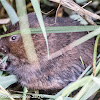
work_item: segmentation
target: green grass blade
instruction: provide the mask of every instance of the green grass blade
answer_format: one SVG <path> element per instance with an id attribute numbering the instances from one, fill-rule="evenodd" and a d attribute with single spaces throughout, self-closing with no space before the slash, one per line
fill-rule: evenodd
<path id="1" fill-rule="evenodd" d="M 23 44 L 24 44 L 24 48 L 26 52 L 25 52 L 27 56 L 29 63 L 33 64 L 31 63 L 35 62 L 37 68 L 39 68 L 39 64 L 37 55 L 35 49 L 33 41 L 31 36 L 31 32 L 30 32 L 28 20 L 26 8 L 26 1 L 24 0 L 16 0 L 17 14 L 18 12 L 19 20 L 20 30 L 22 38 Z M 28 29 L 27 30 L 27 34 L 23 34 L 26 32 L 26 30 L 22 30 L 24 29 Z"/>
<path id="2" fill-rule="evenodd" d="M 77 82 L 71 83 L 72 84 L 68 86 L 62 94 L 61 96 L 65 96 L 75 90 L 79 88 L 80 87 L 84 86 L 86 84 L 86 80 L 87 82 L 90 78 L 90 76 L 87 76 L 81 79 L 76 81 Z"/>
<path id="3" fill-rule="evenodd" d="M 49 33 L 61 33 L 72 32 L 81 32 L 88 31 L 92 31 L 100 27 L 100 26 L 58 26 L 56 27 L 46 27 L 46 32 Z M 38 32 L 41 33 L 41 32 L 40 28 L 34 28 L 36 29 L 32 28 L 31 27 L 31 31 L 33 34 L 36 30 L 37 34 Z M 74 34 L 75 33 L 73 33 L 73 34 Z M 81 34 L 82 33 L 80 33 L 80 34 Z"/>
<path id="4" fill-rule="evenodd" d="M 87 90 L 81 98 L 80 100 L 86 100 L 91 96 L 97 91 L 100 89 L 100 86 L 96 84 L 99 82 L 100 85 L 100 81 L 96 80 L 96 81 L 99 81 L 97 83 L 92 81 L 92 85 L 89 84 L 90 88 L 88 89 L 87 87 Z M 98 79 L 100 80 L 100 74 Z M 91 78 L 93 79 L 95 78 Z M 97 79 L 97 78 L 96 77 L 96 79 Z M 95 81 L 95 80 L 94 80 L 94 81 Z"/>
<path id="5" fill-rule="evenodd" d="M 70 47 L 73 48 L 76 46 L 81 45 L 79 44 L 83 43 L 88 40 L 99 34 L 100 34 L 100 28 L 96 29 L 95 31 L 91 32 L 88 34 L 82 37 L 77 40 L 76 40 L 70 44 Z"/>
<path id="6" fill-rule="evenodd" d="M 83 87 L 76 96 L 75 99 L 76 100 L 80 100 L 80 99 L 84 94 L 91 86 L 92 85 L 91 78 L 89 80 L 85 81 L 85 85 Z"/>
<path id="7" fill-rule="evenodd" d="M 92 79 L 99 87 L 100 89 L 100 77 L 92 77 Z"/>
<path id="8" fill-rule="evenodd" d="M 7 88 L 8 87 L 12 84 L 18 81 L 17 80 L 17 79 L 15 75 L 10 75 L 8 76 L 0 76 L 0 84 L 3 88 Z"/>
<path id="9" fill-rule="evenodd" d="M 26 100 L 27 96 L 27 93 L 28 91 L 26 87 L 24 87 L 23 97 L 22 100 Z"/>
<path id="10" fill-rule="evenodd" d="M 46 31 L 47 31 L 47 33 L 67 33 L 67 32 L 81 32 L 81 31 L 91 31 L 97 29 L 98 27 L 100 27 L 100 26 L 87 26 L 87 27 L 84 27 L 84 26 L 64 26 L 63 27 L 61 26 L 61 27 L 46 27 Z M 39 34 L 42 33 L 41 29 L 40 28 L 30 28 L 30 30 L 32 34 Z M 5 35 L 2 35 L 0 36 L 1 39 L 2 37 L 11 36 L 11 35 L 20 34 L 20 31 L 19 30 L 17 31 L 6 34 Z M 23 29 L 24 31 L 26 31 L 27 34 L 27 29 Z M 79 29 L 77 30 L 77 28 Z M 72 28 L 72 29 L 69 28 Z M 70 29 L 70 30 L 69 30 Z M 73 30 L 72 29 L 73 29 Z M 74 34 L 74 33 L 73 33 Z M 80 34 L 81 34 L 81 33 Z M 96 35 L 95 35 L 96 36 Z"/>
<path id="11" fill-rule="evenodd" d="M 90 70 L 91 66 L 88 66 L 84 71 L 79 77 L 78 80 L 81 79 L 85 74 L 86 76 L 86 73 Z"/>
<path id="12" fill-rule="evenodd" d="M 97 54 L 97 49 L 100 37 L 100 36 L 99 34 L 96 38 L 94 47 L 93 60 L 93 75 L 97 75 L 95 73 L 96 68 L 96 64 Z"/>
<path id="13" fill-rule="evenodd" d="M 49 50 L 47 37 L 46 32 L 45 26 L 43 20 L 42 14 L 41 13 L 40 6 L 38 0 L 31 0 L 33 7 L 36 13 L 36 15 L 38 19 L 41 29 L 45 39 L 47 47 L 48 54 L 49 56 Z"/>
<path id="14" fill-rule="evenodd" d="M 100 80 L 100 75 L 98 76 L 99 78 L 98 80 L 98 78 L 95 78 L 95 81 L 91 81 L 94 80 L 93 76 L 92 74 L 90 79 L 86 81 L 86 83 L 83 87 L 78 93 L 75 97 L 75 100 L 87 100 L 87 98 L 88 98 L 94 93 L 98 90 L 100 89 L 100 86 L 96 84 L 100 84 L 99 82 L 100 82 L 99 80 Z M 83 98 L 85 99 L 80 99 Z M 91 91 L 90 92 L 90 90 L 91 90 Z"/>
<path id="15" fill-rule="evenodd" d="M 7 12 L 11 20 L 12 24 L 14 24 L 19 21 L 19 20 L 15 11 L 11 6 L 6 0 L 0 0 L 3 6 Z"/>

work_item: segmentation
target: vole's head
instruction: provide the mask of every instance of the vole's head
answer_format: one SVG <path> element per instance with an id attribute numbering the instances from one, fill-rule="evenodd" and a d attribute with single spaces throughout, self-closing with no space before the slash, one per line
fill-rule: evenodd
<path id="1" fill-rule="evenodd" d="M 4 54 L 9 54 L 9 53 L 14 55 L 19 58 L 23 58 L 24 54 L 23 55 L 24 51 L 23 52 L 24 49 L 22 41 L 21 35 L 11 35 L 13 36 L 5 37 L 0 39 L 0 52 Z"/>
<path id="2" fill-rule="evenodd" d="M 19 34 L 15 35 L 9 36 L 1 38 L 0 39 L 0 51 L 5 57 L 7 54 L 8 58 L 8 62 L 9 60 L 10 62 L 15 64 L 16 65 L 21 63 L 24 62 L 22 63 L 26 62 L 25 63 L 27 62 L 28 64 L 28 61 L 24 47 L 23 40 L 22 41 L 22 36 Z M 18 21 L 16 24 L 12 25 L 8 25 L 7 28 L 8 30 L 3 34 L 6 34 L 16 31 L 20 29 Z M 1 69 L 2 69 L 6 70 L 4 68 L 6 67 L 1 68 L 3 67 L 1 65 L 4 65 L 2 64 L 0 64 L 0 70 Z M 34 24 L 30 25 L 30 27 L 34 27 L 32 26 L 36 27 L 33 25 Z M 2 56 L 0 59 L 1 60 L 2 60 Z M 17 64 L 14 63 L 16 62 Z M 32 22 L 31 20 L 30 22 Z"/>
<path id="3" fill-rule="evenodd" d="M 0 39 L 0 51 L 4 56 L 8 56 L 8 60 L 6 61 L 8 61 L 5 67 L 4 65 L 3 67 L 0 65 L 1 66 L 0 69 L 6 70 L 7 68 L 9 63 L 13 61 L 12 60 L 18 61 L 16 59 L 20 60 L 21 59 L 25 59 L 26 57 L 23 44 L 22 40 L 21 35 L 13 35 L 11 36 L 5 37 Z M 2 59 L 1 57 L 0 59 Z"/>

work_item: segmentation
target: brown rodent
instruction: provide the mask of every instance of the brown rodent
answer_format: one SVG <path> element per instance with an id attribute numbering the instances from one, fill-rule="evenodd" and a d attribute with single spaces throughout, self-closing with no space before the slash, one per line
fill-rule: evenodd
<path id="1" fill-rule="evenodd" d="M 18 79 L 22 86 L 25 86 L 29 88 L 40 89 L 38 90 L 44 89 L 42 90 L 55 89 L 60 89 L 64 87 L 70 83 L 70 82 L 74 82 L 84 70 L 84 67 L 81 62 L 80 57 L 81 56 L 84 62 L 85 66 L 87 66 L 91 64 L 92 63 L 93 45 L 94 40 L 93 39 L 89 40 L 82 44 L 76 47 L 69 51 L 66 51 L 66 53 L 55 58 L 50 60 L 43 60 L 43 58 L 47 55 L 46 46 L 44 38 L 42 34 L 32 34 L 32 38 L 35 46 L 35 49 L 37 53 L 40 65 L 40 69 L 36 69 L 34 64 L 30 64 L 27 59 L 24 49 L 21 36 L 19 35 L 15 35 L 3 38 L 0 39 L 0 51 L 6 55 L 8 55 L 8 58 L 7 65 L 5 64 L 6 65 L 1 64 L 0 66 L 1 70 L 5 70 L 10 72 L 11 73 L 16 75 Z M 47 34 L 50 52 L 50 54 L 51 54 L 59 50 L 69 44 L 73 41 L 87 34 L 86 32 L 79 32 L 75 33 L 66 33 L 68 34 L 62 33 L 57 33 Z M 53 26 L 70 26 L 79 25 L 79 23 L 78 22 L 68 18 L 57 18 L 57 23 Z M 29 21 L 30 25 L 30 27 L 39 27 L 39 25 L 36 17 L 35 14 L 31 13 L 32 14 L 28 14 Z M 15 25 L 9 27 L 8 31 L 5 33 L 8 33 L 19 29 L 19 26 L 17 22 Z M 49 18 L 45 17 L 44 20 L 45 23 L 49 24 L 54 22 L 54 18 Z"/>

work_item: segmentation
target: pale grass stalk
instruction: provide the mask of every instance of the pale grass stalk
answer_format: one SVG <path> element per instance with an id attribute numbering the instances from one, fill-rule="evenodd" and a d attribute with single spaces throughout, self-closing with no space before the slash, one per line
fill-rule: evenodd
<path id="1" fill-rule="evenodd" d="M 0 88 L 5 94 L 6 95 L 11 99 L 9 100 L 14 100 L 16 99 L 12 98 L 10 94 L 0 85 Z"/>

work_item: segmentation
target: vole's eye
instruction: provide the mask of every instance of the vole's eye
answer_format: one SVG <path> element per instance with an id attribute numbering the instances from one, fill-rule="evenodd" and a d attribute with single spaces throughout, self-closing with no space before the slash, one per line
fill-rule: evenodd
<path id="1" fill-rule="evenodd" d="M 10 37 L 10 41 L 17 41 L 18 39 L 18 35 L 14 35 Z"/>

